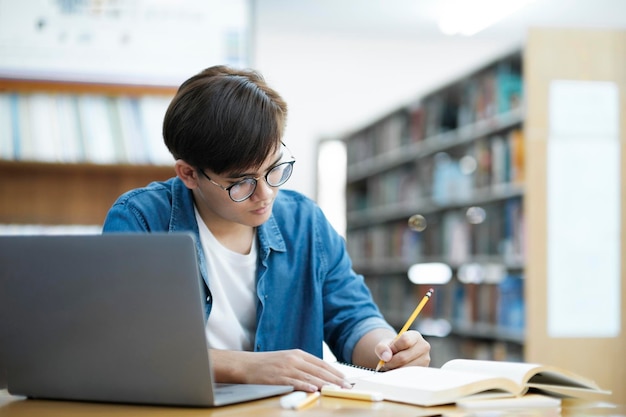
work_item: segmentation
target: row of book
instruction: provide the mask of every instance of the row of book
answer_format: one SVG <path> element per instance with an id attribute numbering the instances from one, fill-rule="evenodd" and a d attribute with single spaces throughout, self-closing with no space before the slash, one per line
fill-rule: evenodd
<path id="1" fill-rule="evenodd" d="M 473 180 L 474 187 L 480 187 L 505 183 L 522 184 L 525 180 L 525 140 L 523 131 L 520 127 L 509 130 L 503 134 L 495 135 L 478 139 L 473 143 L 471 153 L 475 159 L 477 164 Z"/>
<path id="2" fill-rule="evenodd" d="M 347 248 L 355 264 L 359 264 L 364 265 L 366 259 L 371 262 L 378 262 L 388 259 L 394 259 L 405 265 L 409 265 L 420 258 L 424 251 L 420 234 L 413 231 L 407 226 L 407 221 L 383 224 L 379 224 L 350 231 L 349 237 L 346 241 Z"/>
<path id="3" fill-rule="evenodd" d="M 454 264 L 460 264 L 466 262 L 477 256 L 496 256 L 508 262 L 521 262 L 525 257 L 525 242 L 524 209 L 521 197 L 515 197 L 483 205 L 437 212 L 424 215 L 428 225 L 422 233 L 410 230 L 405 220 L 378 224 L 349 230 L 348 237 L 346 241 L 348 250 L 356 264 L 382 262 L 389 259 L 394 259 L 406 265 L 417 262 L 425 258 L 439 258 Z"/>
<path id="4" fill-rule="evenodd" d="M 416 203 L 421 199 L 429 197 L 431 187 L 429 183 L 421 181 L 425 177 L 419 174 L 430 169 L 430 160 L 420 161 L 419 165 L 404 165 L 369 178 L 362 183 L 350 183 L 346 201 L 348 212 L 358 211 L 387 204 L 410 203 Z M 424 175 L 428 175 L 427 171 Z"/>
<path id="5" fill-rule="evenodd" d="M 468 328 L 472 326 L 488 325 L 501 330 L 505 330 L 513 334 L 517 332 L 521 333 L 524 328 L 524 317 L 523 278 L 518 275 L 506 274 L 498 284 L 488 283 L 470 283 L 453 285 L 451 291 L 451 298 L 452 302 L 442 306 L 435 314 L 447 317 L 460 328 Z"/>
<path id="6" fill-rule="evenodd" d="M 447 204 L 455 201 L 471 199 L 477 190 L 482 190 L 489 187 L 498 187 L 504 184 L 520 185 L 524 182 L 525 172 L 524 139 L 523 130 L 518 127 L 502 133 L 479 138 L 473 141 L 421 159 L 411 164 L 404 164 L 366 179 L 362 184 L 357 181 L 350 183 L 347 195 L 347 208 L 349 212 L 390 204 L 416 203 L 430 197 L 438 204 Z"/>
<path id="7" fill-rule="evenodd" d="M 462 283 L 456 276 L 446 284 L 424 285 L 413 285 L 404 277 L 399 276 L 394 278 L 378 279 L 366 276 L 366 281 L 375 300 L 385 313 L 385 317 L 396 327 L 401 327 L 429 287 L 434 288 L 434 294 L 424 307 L 414 327 L 427 336 L 446 337 L 452 335 L 461 336 L 470 339 L 483 339 L 491 342 L 495 340 L 522 345 L 525 323 L 524 280 L 522 275 L 509 273 L 502 269 L 503 273 L 497 278 L 496 282 Z"/>
<path id="8" fill-rule="evenodd" d="M 501 61 L 463 80 L 459 83 L 426 97 L 423 101 L 424 123 L 424 137 L 430 137 L 482 120 L 491 118 L 498 114 L 504 113 L 518 108 L 522 105 L 523 97 L 523 81 L 521 65 L 521 61 L 517 55 L 509 59 Z"/>
<path id="9" fill-rule="evenodd" d="M 523 346 L 518 343 L 511 343 L 503 341 L 480 339 L 461 337 L 452 334 L 444 339 L 426 336 L 427 341 L 431 344 L 431 367 L 440 367 L 447 361 L 452 358 L 457 358 L 487 360 L 515 362 L 523 362 L 524 358 Z"/>
<path id="10" fill-rule="evenodd" d="M 461 79 L 391 112 L 345 138 L 348 162 L 346 192 L 347 225 L 346 242 L 357 272 L 361 273 L 386 318 L 399 329 L 426 291 L 423 285 L 415 285 L 406 278 L 411 265 L 438 262 L 449 265 L 456 275 L 448 284 L 435 284 L 435 295 L 421 314 L 418 325 L 429 323 L 422 333 L 450 341 L 439 352 L 452 349 L 447 358 L 460 357 L 520 359 L 523 345 L 524 309 L 522 272 L 526 253 L 524 209 L 522 201 L 525 176 L 525 153 L 523 127 L 524 97 L 520 52 L 505 57 Z M 411 231 L 406 220 L 415 213 L 425 216 L 427 228 L 420 232 Z M 485 263 L 490 265 L 489 279 L 478 279 L 477 272 Z"/>
<path id="11" fill-rule="evenodd" d="M 423 115 L 423 111 L 419 103 L 411 107 L 401 109 L 386 116 L 377 122 L 355 134 L 347 143 L 347 156 L 348 164 L 356 162 L 368 160 L 377 156 L 411 144 L 420 142 L 423 137 L 423 127 L 422 123 Z"/>
<path id="12" fill-rule="evenodd" d="M 517 55 L 498 63 L 442 91 L 437 91 L 410 105 L 397 110 L 383 117 L 374 123 L 352 134 L 347 142 L 347 155 L 348 165 L 374 158 L 378 156 L 437 136 L 477 122 L 492 119 L 498 115 L 522 109 L 523 103 L 523 82 L 521 61 Z"/>
<path id="13" fill-rule="evenodd" d="M 489 187 L 497 187 L 503 184 L 522 184 L 525 176 L 524 167 L 524 136 L 521 128 L 515 128 L 503 134 L 480 138 L 461 148 L 453 149 L 449 152 L 441 152 L 435 155 L 432 172 L 432 197 L 438 204 L 445 204 L 454 200 L 471 198 L 474 190 Z"/>
<path id="14" fill-rule="evenodd" d="M 73 163 L 80 162 L 102 164 L 146 164 L 167 165 L 172 163 L 173 159 L 163 142 L 162 135 L 162 123 L 170 98 L 165 96 L 111 96 L 90 94 L 30 93 L 0 93 L 0 159 L 10 160 Z"/>

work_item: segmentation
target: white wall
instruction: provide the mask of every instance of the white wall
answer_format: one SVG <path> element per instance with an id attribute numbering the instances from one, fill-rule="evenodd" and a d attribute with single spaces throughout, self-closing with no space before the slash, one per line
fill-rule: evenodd
<path id="1" fill-rule="evenodd" d="M 358 36 L 341 26 L 348 19 L 355 24 L 353 11 L 384 10 L 397 12 L 406 9 L 409 1 L 395 0 L 391 3 L 370 2 L 362 4 L 355 0 L 335 5 L 331 0 L 315 0 L 296 3 L 283 0 L 247 0 L 253 4 L 253 67 L 258 68 L 289 103 L 290 113 L 285 139 L 298 160 L 294 176 L 288 185 L 315 199 L 316 145 L 321 137 L 335 137 L 369 123 L 374 119 L 444 82 L 463 74 L 508 47 L 504 41 L 452 38 L 434 41 L 412 40 L 410 34 L 391 33 L 387 19 L 378 19 L 360 30 Z M 30 8 L 9 0 L 0 1 L 0 40 L 0 67 L 4 72 L 13 69 L 23 76 L 31 72 L 41 75 L 91 79 L 114 79 L 120 71 L 128 82 L 138 73 L 140 82 L 151 82 L 153 77 L 162 81 L 176 79 L 176 84 L 208 65 L 224 59 L 221 54 L 207 51 L 220 50 L 215 44 L 217 36 L 209 30 L 215 17 L 209 11 L 218 7 L 222 13 L 226 3 L 235 8 L 246 0 L 185 1 L 178 6 L 180 15 L 168 13 L 173 6 L 167 2 L 149 1 L 142 6 L 134 3 L 118 19 L 116 14 L 107 15 L 108 19 L 98 19 L 77 3 L 73 14 L 61 14 L 58 6 L 44 0 L 33 0 Z M 166 34 L 167 43 L 153 34 L 164 26 L 175 29 Z M 312 20 L 317 31 L 305 31 L 297 23 Z M 143 67 L 134 59 L 138 50 L 142 52 Z M 93 55 L 106 60 L 105 69 L 102 62 L 92 62 Z M 298 12 L 299 18 L 288 18 Z M 334 23 L 326 26 L 331 17 Z"/>
<path id="2" fill-rule="evenodd" d="M 335 137 L 365 125 L 395 108 L 442 84 L 467 73 L 496 56 L 517 46 L 503 41 L 479 41 L 465 38 L 433 43 L 406 39 L 381 39 L 285 32 L 264 25 L 265 18 L 262 8 L 257 11 L 254 60 L 253 66 L 262 72 L 267 80 L 287 101 L 290 111 L 285 139 L 298 161 L 293 177 L 286 186 L 300 191 L 315 199 L 316 155 L 317 141 L 323 137 Z"/>

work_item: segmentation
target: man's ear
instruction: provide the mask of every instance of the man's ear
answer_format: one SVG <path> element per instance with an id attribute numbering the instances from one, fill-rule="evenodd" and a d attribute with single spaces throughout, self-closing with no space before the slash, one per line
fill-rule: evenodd
<path id="1" fill-rule="evenodd" d="M 176 160 L 174 168 L 177 175 L 184 183 L 186 187 L 193 190 L 199 186 L 198 183 L 199 179 L 198 174 L 195 168 L 183 160 L 180 159 Z"/>

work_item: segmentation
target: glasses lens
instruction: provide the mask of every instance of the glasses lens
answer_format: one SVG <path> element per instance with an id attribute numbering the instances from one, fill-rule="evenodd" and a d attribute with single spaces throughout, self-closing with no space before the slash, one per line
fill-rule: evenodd
<path id="1" fill-rule="evenodd" d="M 257 181 L 252 178 L 247 178 L 243 180 L 232 185 L 229 189 L 229 194 L 232 200 L 239 202 L 244 200 L 251 196 L 254 192 L 256 187 Z"/>
<path id="2" fill-rule="evenodd" d="M 292 173 L 293 169 L 293 162 L 286 162 L 276 166 L 271 170 L 267 174 L 266 178 L 269 185 L 275 187 L 279 186 L 285 183 L 290 177 Z"/>

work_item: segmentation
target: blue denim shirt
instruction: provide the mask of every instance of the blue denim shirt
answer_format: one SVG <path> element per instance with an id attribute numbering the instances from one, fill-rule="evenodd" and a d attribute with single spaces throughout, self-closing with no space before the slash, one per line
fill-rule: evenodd
<path id="1" fill-rule="evenodd" d="M 342 238 L 333 228 L 315 203 L 296 191 L 281 190 L 274 203 L 271 218 L 257 229 L 258 250 L 257 273 L 257 324 L 254 351 L 271 351 L 298 348 L 322 358 L 322 339 L 326 342 L 339 361 L 351 362 L 353 349 L 363 335 L 376 328 L 391 328 L 383 318 L 361 276 L 354 272 Z M 104 232 L 167 232 L 190 231 L 196 235 L 197 252 L 202 279 L 210 285 L 211 277 L 207 277 L 206 262 L 200 241 L 191 191 L 176 177 L 164 182 L 154 182 L 145 187 L 127 192 L 117 200 L 107 215 L 103 228 Z M 207 318 L 210 313 L 212 303 L 210 289 L 205 286 Z"/>

